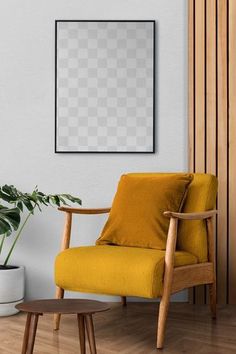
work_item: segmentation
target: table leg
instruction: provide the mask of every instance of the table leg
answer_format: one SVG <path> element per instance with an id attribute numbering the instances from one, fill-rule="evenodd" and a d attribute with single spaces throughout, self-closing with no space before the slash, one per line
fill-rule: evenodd
<path id="1" fill-rule="evenodd" d="M 26 354 L 27 352 L 29 337 L 31 321 L 32 314 L 28 312 L 26 322 L 24 335 L 22 349 L 22 354 Z"/>
<path id="2" fill-rule="evenodd" d="M 81 354 L 86 354 L 85 336 L 85 327 L 84 316 L 82 315 L 77 314 L 78 325 L 79 329 L 80 348 Z"/>
<path id="3" fill-rule="evenodd" d="M 27 354 L 32 354 L 33 352 L 34 347 L 35 339 L 37 328 L 39 314 L 34 314 L 32 330 L 30 343 L 29 346 L 29 350 Z"/>
<path id="4" fill-rule="evenodd" d="M 94 330 L 92 315 L 85 315 L 86 328 L 89 342 L 90 350 L 91 354 L 97 354 L 95 339 Z"/>

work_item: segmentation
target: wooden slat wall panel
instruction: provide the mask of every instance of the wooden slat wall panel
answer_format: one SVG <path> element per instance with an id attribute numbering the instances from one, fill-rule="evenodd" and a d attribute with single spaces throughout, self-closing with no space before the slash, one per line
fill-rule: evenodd
<path id="1" fill-rule="evenodd" d="M 217 205 L 219 212 L 215 229 L 216 233 L 217 278 L 218 286 L 217 303 L 236 303 L 236 258 L 235 254 L 236 248 L 236 0 L 189 0 L 189 148 L 189 170 L 195 172 L 208 172 L 218 175 L 219 189 Z M 191 297 L 196 303 L 201 303 L 208 298 L 202 288 L 194 290 Z"/>
<path id="2" fill-rule="evenodd" d="M 229 252 L 228 256 L 229 272 L 229 303 L 236 303 L 236 0 L 229 0 L 229 70 Z"/>

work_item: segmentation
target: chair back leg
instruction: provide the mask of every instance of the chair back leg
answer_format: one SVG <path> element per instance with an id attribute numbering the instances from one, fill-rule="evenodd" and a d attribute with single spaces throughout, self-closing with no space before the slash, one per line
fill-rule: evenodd
<path id="1" fill-rule="evenodd" d="M 213 282 L 215 283 L 209 284 L 209 290 L 210 302 L 210 306 L 212 319 L 216 319 L 216 281 Z"/>
<path id="2" fill-rule="evenodd" d="M 122 306 L 125 307 L 127 306 L 127 300 L 125 296 L 122 296 L 121 299 Z"/>

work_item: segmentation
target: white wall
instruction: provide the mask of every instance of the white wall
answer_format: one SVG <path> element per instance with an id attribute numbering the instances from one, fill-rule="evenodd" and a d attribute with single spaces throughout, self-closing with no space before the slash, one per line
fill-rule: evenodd
<path id="1" fill-rule="evenodd" d="M 81 197 L 85 207 L 110 206 L 119 177 L 122 173 L 130 171 L 170 171 L 187 170 L 187 88 L 187 54 L 187 0 L 40 0 L 9 0 L 0 2 L 0 184 L 13 184 L 25 191 L 31 191 L 36 184 L 46 193 L 67 192 Z M 157 100 L 156 129 L 157 153 L 148 155 L 138 154 L 54 154 L 54 19 L 154 19 L 157 23 Z M 59 249 L 63 220 L 63 215 L 55 210 L 49 208 L 34 216 L 27 227 L 12 259 L 12 263 L 25 265 L 27 270 L 27 298 L 49 297 L 54 295 L 53 272 L 54 258 Z M 103 216 L 83 216 L 74 225 L 74 244 L 93 244 L 105 219 Z M 184 294 L 179 299 L 186 299 Z"/>

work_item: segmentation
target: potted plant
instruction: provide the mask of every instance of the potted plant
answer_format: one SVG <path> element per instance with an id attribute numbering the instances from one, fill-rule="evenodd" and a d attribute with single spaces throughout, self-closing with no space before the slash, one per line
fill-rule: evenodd
<path id="1" fill-rule="evenodd" d="M 21 235 L 23 230 L 29 219 L 34 213 L 36 208 L 37 209 L 42 212 L 42 206 L 53 206 L 68 205 L 68 201 L 74 203 L 82 204 L 80 199 L 69 194 L 62 194 L 48 195 L 40 192 L 36 186 L 32 193 L 24 193 L 18 190 L 13 185 L 5 185 L 0 188 L 0 258 L 2 255 L 6 238 L 13 234 L 14 236 L 10 249 L 7 251 L 4 260 L 0 259 L 0 316 L 7 316 L 12 315 L 18 312 L 15 308 L 15 305 L 23 301 L 24 295 L 24 267 L 17 265 L 10 265 L 9 262 L 17 242 Z M 27 214 L 22 221 L 22 214 L 27 210 Z"/>

